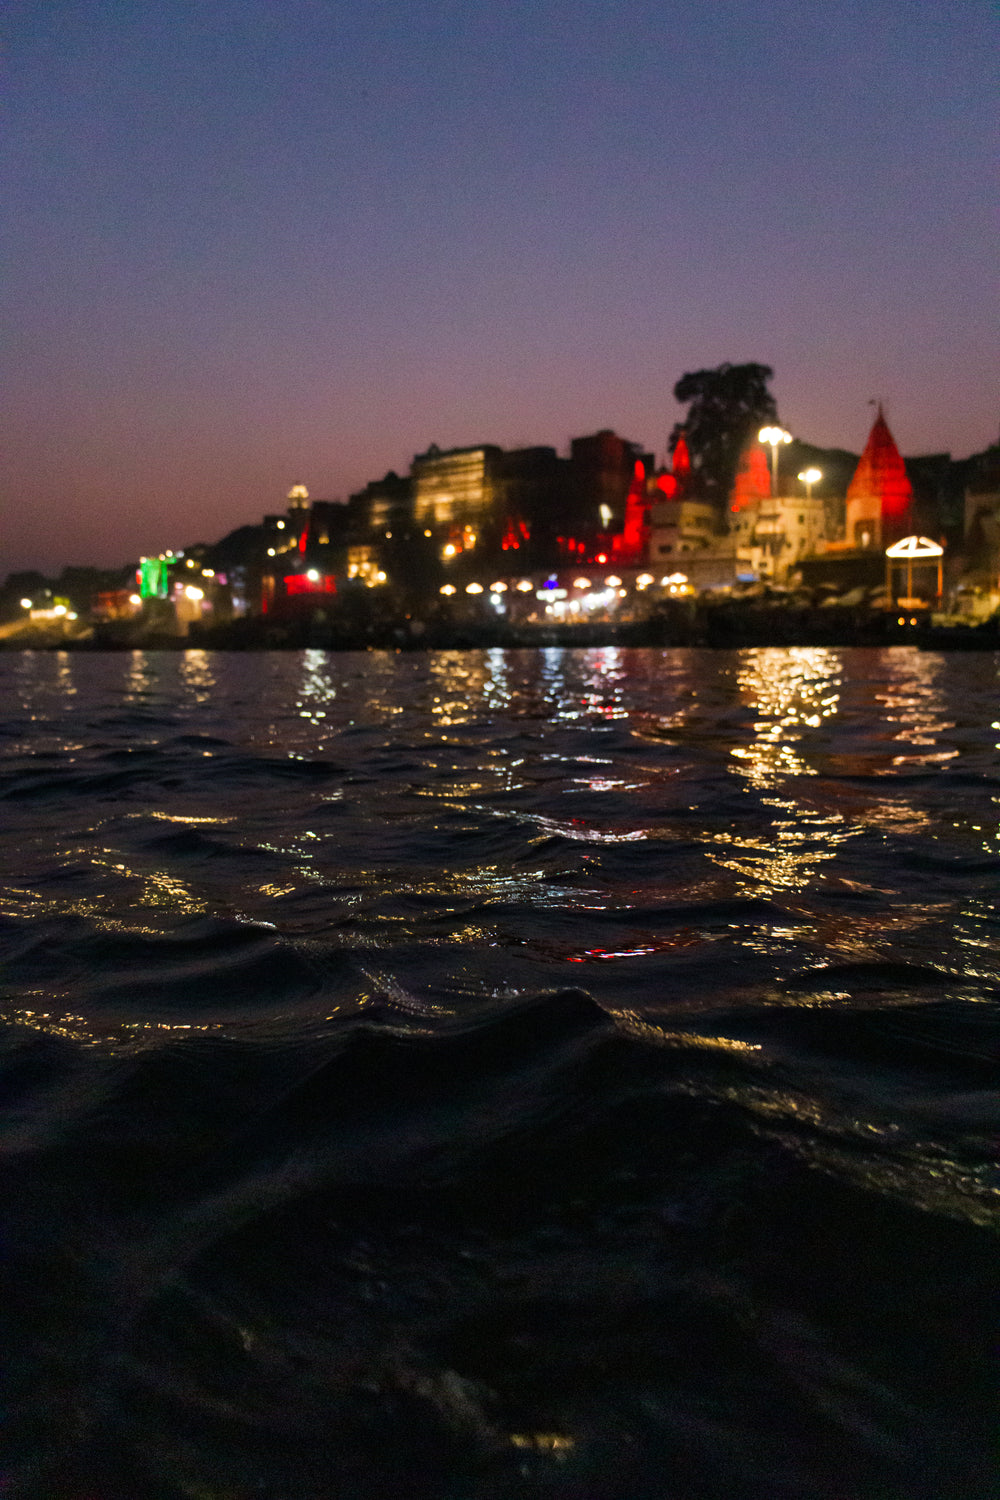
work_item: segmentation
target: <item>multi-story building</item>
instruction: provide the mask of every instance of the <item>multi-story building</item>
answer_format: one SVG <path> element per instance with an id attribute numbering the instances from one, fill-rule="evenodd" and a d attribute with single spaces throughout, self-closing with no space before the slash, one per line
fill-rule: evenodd
<path id="1" fill-rule="evenodd" d="M 772 494 L 773 480 L 763 446 L 755 441 L 743 452 L 730 499 L 729 524 L 730 545 L 735 549 L 737 577 L 784 584 L 805 558 L 812 557 L 825 550 L 827 501 L 810 493 L 811 482 L 806 481 L 806 494 Z"/>
<path id="2" fill-rule="evenodd" d="M 695 554 L 704 553 L 715 544 L 717 537 L 717 511 L 714 504 L 696 499 L 682 497 L 654 500 L 651 506 L 651 532 L 649 552 L 649 563 L 654 566 L 683 567 L 685 561 Z"/>
<path id="3" fill-rule="evenodd" d="M 606 430 L 572 441 L 568 459 L 543 446 L 505 452 L 489 443 L 443 451 L 435 445 L 414 457 L 408 477 L 390 473 L 352 496 L 346 505 L 310 501 L 301 485 L 291 490 L 287 511 L 264 517 L 260 594 L 262 612 L 273 615 L 327 606 L 314 595 L 337 593 L 339 609 L 365 589 L 378 589 L 384 608 L 401 615 L 417 614 L 447 591 L 473 594 L 503 578 L 594 565 L 641 567 L 648 559 L 650 493 L 645 474 L 653 459 L 639 447 Z"/>
<path id="4" fill-rule="evenodd" d="M 440 532 L 468 528 L 474 530 L 486 520 L 492 510 L 494 495 L 494 476 L 501 454 L 499 447 L 488 445 L 442 451 L 433 443 L 426 452 L 415 457 L 411 467 L 413 486 L 413 516 L 416 523 Z"/>
<path id="5" fill-rule="evenodd" d="M 572 520 L 582 539 L 602 537 L 606 539 L 624 530 L 628 500 L 637 476 L 636 465 L 641 463 L 644 475 L 652 472 L 655 458 L 638 444 L 621 438 L 612 430 L 604 429 L 592 435 L 573 439 L 570 444 L 569 494 L 572 510 Z"/>
<path id="6" fill-rule="evenodd" d="M 703 554 L 715 546 L 718 532 L 717 511 L 713 504 L 700 499 L 690 493 L 691 467 L 686 438 L 681 434 L 675 446 L 670 469 L 651 476 L 648 485 L 651 502 L 648 560 L 652 567 L 664 566 L 676 570 L 694 554 Z"/>
<path id="7" fill-rule="evenodd" d="M 731 531 L 735 541 L 737 557 L 741 569 L 764 581 L 785 582 L 801 561 L 822 551 L 825 544 L 825 502 L 819 498 L 786 495 L 757 500 L 742 508 L 733 521 Z"/>

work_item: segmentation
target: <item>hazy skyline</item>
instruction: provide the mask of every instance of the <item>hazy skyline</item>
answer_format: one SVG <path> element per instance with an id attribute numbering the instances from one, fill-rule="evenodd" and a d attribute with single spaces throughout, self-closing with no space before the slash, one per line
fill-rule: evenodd
<path id="1" fill-rule="evenodd" d="M 141 553 L 213 538 L 281 506 L 293 482 L 338 499 L 429 446 L 555 444 L 608 425 L 661 454 L 677 409 L 670 391 L 683 371 L 726 361 L 770 363 L 782 423 L 804 440 L 861 451 L 877 395 L 904 454 L 949 450 L 958 458 L 996 441 L 995 66 L 1000 25 L 988 0 L 802 4 L 557 3 L 366 0 L 13 1 L 4 28 L 7 335 L 4 380 L 8 408 L 0 577 L 17 568 L 119 563 Z"/>

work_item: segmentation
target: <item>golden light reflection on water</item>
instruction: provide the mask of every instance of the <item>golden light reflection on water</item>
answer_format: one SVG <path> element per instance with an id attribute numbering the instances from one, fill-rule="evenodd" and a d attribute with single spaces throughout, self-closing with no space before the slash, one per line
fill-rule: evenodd
<path id="1" fill-rule="evenodd" d="M 906 1205 L 933 1214 L 956 1218 L 995 1232 L 1000 1218 L 1000 1192 L 991 1162 L 977 1167 L 956 1159 L 930 1143 L 916 1142 L 909 1145 L 898 1139 L 892 1139 L 892 1152 L 860 1152 L 851 1136 L 864 1138 L 869 1135 L 887 1137 L 899 1127 L 855 1121 L 853 1131 L 844 1128 L 845 1120 L 814 1112 L 821 1121 L 826 1139 L 813 1139 L 800 1132 L 775 1132 L 784 1145 L 815 1168 L 841 1180 L 852 1181 L 868 1192 L 894 1198 Z"/>
<path id="2" fill-rule="evenodd" d="M 986 981 L 991 987 L 1000 984 L 1000 920 L 995 899 L 990 892 L 979 899 L 965 902 L 953 921 L 953 932 L 955 939 L 964 949 L 973 951 L 964 955 L 962 973 L 972 980 Z M 980 999 L 992 1004 L 992 991 L 987 990 L 980 996 L 972 995 L 968 997 L 973 1000 Z"/>
<path id="3" fill-rule="evenodd" d="M 91 862 L 95 868 L 105 870 L 128 881 L 136 882 L 141 894 L 138 899 L 138 904 L 156 908 L 164 908 L 191 915 L 202 915 L 208 908 L 208 903 L 202 898 L 194 894 L 185 883 L 165 870 L 155 870 L 133 869 L 121 859 L 119 852 L 110 848 L 92 855 Z"/>
<path id="4" fill-rule="evenodd" d="M 102 1020 L 66 1011 L 44 1011 L 21 1007 L 4 1012 L 9 1021 L 35 1031 L 63 1038 L 85 1046 L 139 1046 L 162 1042 L 168 1034 L 217 1033 L 226 1029 L 222 1022 L 179 1022 L 147 1019 L 137 1020 Z"/>
<path id="5" fill-rule="evenodd" d="M 9 664 L 5 682 L 0 690 L 0 704 L 7 715 L 17 706 L 26 714 L 34 725 L 49 720 L 58 722 L 62 714 L 73 705 L 68 701 L 78 694 L 73 674 L 73 654 L 64 650 L 53 652 L 27 650 L 7 653 Z M 6 747 L 8 751 L 29 754 L 37 747 L 37 742 L 33 740 Z"/>
<path id="6" fill-rule="evenodd" d="M 141 650 L 134 650 L 130 653 L 125 678 L 124 701 L 132 706 L 143 701 L 151 690 L 155 682 L 155 673 L 148 653 Z"/>
<path id="7" fill-rule="evenodd" d="M 337 695 L 337 689 L 329 676 L 329 657 L 323 649 L 309 648 L 302 653 L 302 673 L 296 704 L 299 717 L 318 725 L 327 718 L 327 714 Z"/>
<path id="8" fill-rule="evenodd" d="M 216 682 L 211 666 L 211 654 L 202 649 L 187 649 L 181 654 L 179 668 L 181 681 L 189 699 L 195 706 L 210 702 L 216 687 Z"/>
<path id="9" fill-rule="evenodd" d="M 67 697 L 75 695 L 77 690 L 73 680 L 71 665 L 71 654 L 65 651 L 58 651 L 56 655 L 56 684 L 60 691 Z"/>
<path id="10" fill-rule="evenodd" d="M 731 747 L 736 774 L 762 795 L 763 806 L 775 808 L 775 815 L 767 832 L 748 834 L 732 828 L 709 833 L 713 861 L 738 876 L 737 890 L 746 895 L 769 895 L 806 888 L 822 865 L 834 859 L 842 845 L 859 831 L 839 811 L 821 811 L 794 794 L 796 779 L 820 774 L 807 755 L 809 739 L 837 714 L 841 699 L 842 660 L 839 652 L 823 648 L 758 648 L 738 653 L 737 683 L 742 700 L 754 713 L 752 743 Z"/>
<path id="11" fill-rule="evenodd" d="M 806 729 L 817 729 L 838 711 L 842 666 L 839 653 L 823 648 L 759 648 L 740 652 L 737 680 L 742 699 L 758 713 L 753 727 L 756 738 L 750 746 L 733 747 L 732 756 L 741 762 L 739 769 L 756 788 L 775 787 L 789 776 L 818 774 L 799 751 Z"/>
<path id="12" fill-rule="evenodd" d="M 892 766 L 935 764 L 955 758 L 959 753 L 958 748 L 939 745 L 940 736 L 955 727 L 955 721 L 946 717 L 941 690 L 941 681 L 945 668 L 945 659 L 937 654 L 903 650 L 884 653 L 891 672 L 890 682 L 885 690 L 874 695 L 890 739 L 909 748 L 892 755 Z"/>
<path id="13" fill-rule="evenodd" d="M 152 872 L 139 877 L 143 883 L 142 901 L 147 905 L 170 908 L 189 914 L 201 914 L 208 908 L 204 900 L 195 896 L 183 882 L 165 872 Z M 126 874 L 133 873 L 122 870 Z"/>
<path id="14" fill-rule="evenodd" d="M 480 716 L 489 685 L 493 682 L 493 673 L 486 655 L 448 651 L 432 653 L 429 660 L 432 693 L 431 713 L 436 725 L 444 728 L 455 727 L 469 723 Z"/>
<path id="15" fill-rule="evenodd" d="M 235 821 L 235 815 L 218 815 L 214 816 L 174 814 L 163 811 L 153 809 L 129 814 L 128 818 L 137 819 L 150 818 L 161 821 L 184 825 L 214 825 L 230 823 Z"/>
<path id="16" fill-rule="evenodd" d="M 739 876 L 738 889 L 742 894 L 755 895 L 802 889 L 810 883 L 820 865 L 835 858 L 839 846 L 858 833 L 859 829 L 848 826 L 839 814 L 822 815 L 784 801 L 774 805 L 794 816 L 775 819 L 769 836 L 743 835 L 728 829 L 707 834 L 708 840 L 717 849 L 710 856 L 716 864 Z"/>
<path id="17" fill-rule="evenodd" d="M 692 1031 L 669 1029 L 642 1017 L 632 1010 L 617 1009 L 610 1012 L 621 1027 L 630 1034 L 657 1045 L 688 1050 L 717 1051 L 747 1055 L 763 1053 L 763 1045 L 720 1035 L 711 1035 Z"/>

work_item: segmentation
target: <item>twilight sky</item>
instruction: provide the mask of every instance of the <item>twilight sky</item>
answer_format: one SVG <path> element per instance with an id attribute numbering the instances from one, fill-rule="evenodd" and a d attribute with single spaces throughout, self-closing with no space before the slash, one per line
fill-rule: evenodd
<path id="1" fill-rule="evenodd" d="M 6 339 L 2 373 L 7 407 L 0 570 L 122 563 L 142 553 L 213 539 L 282 505 L 290 484 L 304 482 L 314 497 L 340 498 L 429 446 L 554 444 L 607 425 L 660 453 L 678 410 L 670 391 L 684 370 L 750 359 L 773 365 L 781 421 L 804 440 L 861 450 L 878 395 L 903 452 L 973 452 L 998 439 L 995 122 L 999 19 L 988 0 L 490 0 L 11 0 L 3 28 Z"/>

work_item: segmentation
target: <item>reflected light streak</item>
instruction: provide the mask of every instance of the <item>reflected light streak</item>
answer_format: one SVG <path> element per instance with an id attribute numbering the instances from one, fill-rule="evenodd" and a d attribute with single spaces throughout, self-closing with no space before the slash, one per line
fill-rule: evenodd
<path id="1" fill-rule="evenodd" d="M 211 660 L 208 652 L 202 649 L 187 649 L 182 653 L 180 663 L 180 673 L 181 679 L 195 703 L 200 705 L 209 702 L 216 685 L 215 679 L 211 669 Z"/>
<path id="2" fill-rule="evenodd" d="M 743 701 L 756 713 L 751 744 L 731 747 L 737 773 L 759 792 L 783 790 L 781 799 L 765 799 L 779 812 L 765 836 L 748 837 L 726 830 L 710 835 L 717 851 L 708 855 L 714 862 L 738 875 L 740 891 L 751 896 L 806 888 L 820 864 L 834 859 L 840 844 L 860 831 L 839 813 L 821 814 L 789 795 L 792 778 L 818 775 L 801 750 L 804 741 L 838 711 L 841 664 L 839 653 L 823 648 L 760 648 L 740 652 L 737 679 Z"/>
<path id="3" fill-rule="evenodd" d="M 561 822 L 539 814 L 524 813 L 525 819 L 534 823 L 548 834 L 554 834 L 574 841 L 604 844 L 613 844 L 647 840 L 650 836 L 650 831 L 645 829 L 632 830 L 625 832 L 602 831 L 579 822 Z"/>
<path id="4" fill-rule="evenodd" d="M 44 1034 L 60 1037 L 85 1046 L 134 1049 L 153 1044 L 160 1045 L 165 1034 L 217 1033 L 226 1029 L 221 1022 L 202 1023 L 153 1020 L 119 1020 L 101 1023 L 91 1018 L 70 1012 L 36 1011 L 25 1008 L 8 1011 L 8 1019 L 13 1023 Z"/>
<path id="5" fill-rule="evenodd" d="M 959 753 L 957 748 L 938 748 L 940 735 L 955 727 L 954 721 L 945 718 L 939 680 L 945 664 L 943 657 L 904 648 L 885 653 L 892 680 L 886 691 L 876 694 L 886 724 L 899 727 L 888 737 L 893 741 L 919 748 L 914 751 L 896 753 L 892 758 L 891 766 L 933 764 L 956 758 Z"/>
<path id="6" fill-rule="evenodd" d="M 309 648 L 302 653 L 302 673 L 296 705 L 300 718 L 318 723 L 327 717 L 326 707 L 336 699 L 337 691 L 329 676 L 329 657 L 323 649 Z"/>
<path id="7" fill-rule="evenodd" d="M 134 705 L 143 701 L 154 685 L 155 677 L 152 663 L 148 654 L 141 650 L 134 650 L 130 656 L 125 681 L 124 702 Z"/>
<path id="8" fill-rule="evenodd" d="M 762 1044 L 746 1042 L 735 1038 L 684 1031 L 670 1030 L 640 1017 L 636 1012 L 626 1009 L 610 1011 L 617 1024 L 629 1033 L 654 1044 L 675 1048 L 717 1051 L 744 1054 L 758 1054 L 763 1052 Z"/>
<path id="9" fill-rule="evenodd" d="M 171 823 L 186 825 L 220 825 L 235 821 L 235 815 L 215 816 L 202 816 L 173 814 L 156 810 L 147 810 L 142 812 L 129 814 L 129 818 L 138 819 L 150 818 Z"/>
<path id="10" fill-rule="evenodd" d="M 442 727 L 454 727 L 469 723 L 479 716 L 488 685 L 492 680 L 492 668 L 486 656 L 451 651 L 432 654 L 430 658 L 430 676 L 437 691 L 432 701 L 431 710 L 436 723 Z"/>
<path id="11" fill-rule="evenodd" d="M 745 702 L 760 715 L 753 727 L 757 737 L 751 745 L 734 747 L 731 756 L 744 763 L 739 769 L 756 788 L 774 787 L 788 776 L 817 774 L 796 749 L 806 730 L 820 728 L 824 719 L 832 717 L 838 710 L 841 663 L 838 652 L 822 648 L 765 648 L 741 651 L 737 680 Z"/>

